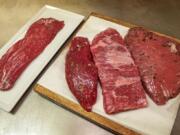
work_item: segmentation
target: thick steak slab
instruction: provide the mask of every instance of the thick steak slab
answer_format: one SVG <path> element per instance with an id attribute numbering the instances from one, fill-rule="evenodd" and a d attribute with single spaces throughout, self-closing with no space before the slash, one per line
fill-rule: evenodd
<path id="1" fill-rule="evenodd" d="M 1 57 L 0 62 L 0 90 L 7 90 L 13 87 L 13 86 L 18 78 L 27 66 L 39 55 L 54 38 L 58 32 L 58 31 L 62 29 L 64 25 L 64 21 L 59 21 L 52 18 L 42 18 L 32 24 L 28 30 L 24 38 L 18 41 Z"/>
<path id="2" fill-rule="evenodd" d="M 83 37 L 76 37 L 72 40 L 71 45 L 71 46 L 67 55 L 66 58 L 65 68 L 66 78 L 68 85 L 71 91 L 77 99 L 83 108 L 87 111 L 91 111 L 93 105 L 95 104 L 97 95 L 97 90 L 98 76 L 97 69 L 94 64 L 92 56 L 90 50 L 90 45 L 88 39 Z"/>
<path id="3" fill-rule="evenodd" d="M 98 69 L 98 73 L 100 80 L 103 92 L 103 102 L 105 111 L 109 114 L 116 113 L 122 111 L 130 110 L 140 108 L 147 106 L 146 96 L 141 83 L 139 74 L 136 66 L 128 50 L 125 45 L 124 46 L 123 40 L 119 33 L 114 29 L 110 28 L 109 28 L 104 31 L 96 35 L 97 36 L 93 39 L 91 47 L 91 51 L 93 55 L 95 63 Z"/>
<path id="4" fill-rule="evenodd" d="M 180 44 L 165 37 L 156 34 L 139 27 L 135 27 L 135 28 L 130 29 L 125 39 L 127 45 L 130 50 L 135 61 L 139 69 L 142 80 L 147 92 L 155 103 L 159 105 L 164 104 L 165 104 L 168 99 L 177 96 L 180 91 Z"/>

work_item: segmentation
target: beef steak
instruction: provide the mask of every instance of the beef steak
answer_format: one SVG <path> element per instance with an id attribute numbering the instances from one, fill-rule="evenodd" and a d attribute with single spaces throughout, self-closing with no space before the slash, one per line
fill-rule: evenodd
<path id="1" fill-rule="evenodd" d="M 179 43 L 168 38 L 163 36 L 158 35 L 143 28 L 139 27 L 134 27 L 136 28 L 131 28 L 125 38 L 125 41 L 128 47 L 131 52 L 134 59 L 139 69 L 142 80 L 147 92 L 155 103 L 159 105 L 164 104 L 166 103 L 169 98 L 172 98 L 176 96 L 180 91 L 180 45 Z"/>
<path id="2" fill-rule="evenodd" d="M 18 78 L 29 64 L 39 55 L 54 38 L 58 32 L 62 29 L 64 25 L 64 21 L 59 21 L 55 19 L 51 18 L 41 18 L 32 24 L 26 33 L 24 38 L 18 41 L 10 48 L 8 50 L 0 59 L 0 90 L 7 90 L 13 87 L 15 83 Z"/>
<path id="3" fill-rule="evenodd" d="M 88 39 L 83 37 L 76 37 L 72 40 L 71 45 L 69 51 L 67 54 L 66 59 L 65 67 L 66 79 L 69 87 L 71 91 L 77 99 L 83 108 L 87 111 L 91 111 L 93 105 L 95 104 L 97 95 L 97 86 L 98 80 L 97 69 L 94 64 L 92 56 L 90 50 L 90 45 Z"/>
<path id="4" fill-rule="evenodd" d="M 135 109 L 145 107 L 147 106 L 146 96 L 141 83 L 140 78 L 137 67 L 136 66 L 128 50 L 124 44 L 123 40 L 119 33 L 114 29 L 110 28 L 109 28 L 104 31 L 96 35 L 92 42 L 91 49 L 95 63 L 98 69 L 98 73 L 100 80 L 103 92 L 103 103 L 106 113 L 111 114 L 123 111 Z"/>

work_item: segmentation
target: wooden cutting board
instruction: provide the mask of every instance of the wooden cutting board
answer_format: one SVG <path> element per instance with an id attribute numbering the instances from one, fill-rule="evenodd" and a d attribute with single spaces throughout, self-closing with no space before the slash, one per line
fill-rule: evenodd
<path id="1" fill-rule="evenodd" d="M 85 118 L 86 119 L 91 121 L 110 131 L 114 133 L 130 135 L 135 135 L 140 133 L 139 130 L 134 129 L 134 130 L 131 129 L 126 127 L 122 124 L 118 122 L 116 122 L 111 119 L 107 118 L 107 117 L 95 112 L 86 112 L 77 102 L 73 102 L 69 97 L 66 97 L 53 91 L 53 90 L 48 88 L 48 87 L 41 83 L 43 79 L 43 75 L 39 82 L 35 85 L 34 90 L 40 94 L 56 103 L 73 112 Z M 88 19 L 93 16 L 96 17 L 112 22 L 116 24 L 121 24 L 119 25 L 125 26 L 129 28 L 136 26 L 136 25 L 131 24 L 109 17 L 96 13 L 91 13 L 89 16 L 79 28 L 78 27 L 77 33 L 81 30 Z M 163 34 L 159 34 L 162 35 L 177 41 L 178 42 L 180 42 L 180 40 L 167 36 Z M 174 114 L 176 115 L 179 103 L 178 102 L 175 106 L 176 109 L 175 110 Z M 173 117 L 173 121 L 171 122 L 172 124 L 174 123 L 175 117 Z M 179 98 L 174 101 L 175 103 Z M 66 46 L 65 47 L 65 48 L 69 46 L 70 45 Z M 147 102 L 151 102 L 153 101 L 149 101 Z M 168 130 L 171 130 L 172 126 L 171 128 Z M 64 49 L 63 47 L 62 49 Z M 61 89 L 63 89 L 62 87 Z M 141 133 L 143 133 L 142 131 Z"/>

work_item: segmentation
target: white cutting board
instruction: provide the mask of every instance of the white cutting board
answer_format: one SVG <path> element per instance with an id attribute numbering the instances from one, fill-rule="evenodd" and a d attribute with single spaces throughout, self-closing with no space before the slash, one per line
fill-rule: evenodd
<path id="1" fill-rule="evenodd" d="M 38 57 L 27 67 L 23 73 L 19 78 L 12 89 L 8 91 L 0 91 L 0 108 L 3 109 L 8 112 L 12 110 L 12 109 L 27 89 L 37 76 L 42 70 L 53 56 L 77 27 L 81 22 L 84 18 L 84 16 L 71 12 L 57 8 L 50 6 L 44 6 L 40 11 L 25 24 L 9 41 L 8 43 L 3 46 L 3 47 L 0 51 L 0 58 L 3 54 L 7 53 L 6 52 L 15 42 L 24 37 L 25 34 L 30 25 L 35 21 L 41 18 L 51 17 L 59 20 L 63 20 L 65 24 L 64 28 L 58 33 L 54 39 Z"/>
<path id="2" fill-rule="evenodd" d="M 160 106 L 158 106 L 152 102 L 152 100 L 147 96 L 148 101 L 149 105 L 147 108 L 130 111 L 119 113 L 115 115 L 107 115 L 104 110 L 103 107 L 102 90 L 99 85 L 98 88 L 98 95 L 96 104 L 94 106 L 92 111 L 113 121 L 120 124 L 125 126 L 139 133 L 150 135 L 169 135 L 173 126 L 178 109 L 180 96 L 177 97 L 169 101 L 166 105 Z M 69 90 L 68 86 L 65 79 L 65 57 L 69 48 L 70 47 L 66 47 L 57 58 L 54 62 L 49 68 L 38 82 L 40 85 L 50 90 L 58 95 L 60 95 L 66 98 L 75 103 L 78 103 L 74 96 L 73 96 Z M 90 16 L 89 18 L 78 32 L 77 35 L 80 36 L 85 36 L 91 41 L 96 34 L 104 30 L 109 27 L 115 28 L 123 37 L 125 36 L 129 28 L 122 25 L 117 24 L 94 16 Z"/>

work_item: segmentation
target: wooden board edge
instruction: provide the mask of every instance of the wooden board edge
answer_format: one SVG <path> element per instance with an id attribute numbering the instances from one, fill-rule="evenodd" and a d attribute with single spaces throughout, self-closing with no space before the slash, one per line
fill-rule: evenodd
<path id="1" fill-rule="evenodd" d="M 88 18 L 91 16 L 93 16 L 101 18 L 105 20 L 109 21 L 122 25 L 130 28 L 135 27 L 141 27 L 143 26 L 140 26 L 133 24 L 127 22 L 119 19 L 114 18 L 104 15 L 94 12 L 91 12 Z M 154 31 L 151 30 L 147 28 L 143 27 L 143 28 L 147 30 L 157 34 L 158 35 L 166 37 L 179 43 L 180 43 L 180 39 L 178 39 L 174 37 L 164 34 Z"/>
<path id="2" fill-rule="evenodd" d="M 91 12 L 89 16 L 93 16 L 101 18 L 108 21 L 122 25 L 130 28 L 135 27 L 137 27 L 137 25 L 132 24 L 121 20 L 119 19 L 118 19 L 108 16 L 94 12 Z"/>
<path id="3" fill-rule="evenodd" d="M 73 102 L 67 99 L 60 95 L 58 95 L 50 90 L 39 84 L 35 84 L 34 89 L 36 92 L 46 97 L 47 97 L 51 100 L 52 100 L 58 104 L 59 104 L 84 117 L 89 120 L 98 124 L 102 127 L 109 130 L 110 131 L 121 134 L 128 135 L 139 135 L 138 133 L 119 124 L 98 114 L 93 112 L 88 112 L 83 109 L 80 105 Z"/>
<path id="4" fill-rule="evenodd" d="M 120 134 L 129 135 L 138 135 L 140 134 L 130 129 L 125 127 L 122 125 L 104 117 L 96 113 L 92 112 L 87 112 L 78 104 L 74 103 L 60 95 L 58 95 L 55 93 L 39 84 L 35 84 L 34 89 L 36 92 L 48 98 L 56 103 L 61 105 L 70 110 L 95 123 L 96 123 L 102 127 L 111 131 L 114 131 Z M 142 27 L 137 25 L 136 25 L 117 19 L 107 16 L 94 12 L 91 13 L 85 18 L 80 26 L 78 26 L 77 31 L 68 39 L 71 40 L 82 27 L 91 16 L 93 16 L 101 18 L 105 20 L 113 22 L 130 28 L 135 27 Z M 153 31 L 146 28 L 144 28 L 161 36 L 163 36 L 169 38 L 179 43 L 180 43 L 180 40 L 170 36 Z M 69 41 L 68 43 L 65 47 L 69 46 Z"/>

